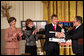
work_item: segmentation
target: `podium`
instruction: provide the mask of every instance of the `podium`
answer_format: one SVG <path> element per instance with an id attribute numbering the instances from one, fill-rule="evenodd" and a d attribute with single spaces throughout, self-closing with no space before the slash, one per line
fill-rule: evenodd
<path id="1" fill-rule="evenodd" d="M 72 50 L 72 44 L 70 40 L 69 42 L 63 43 L 60 44 L 60 51 L 61 49 L 60 54 L 61 55 L 75 55 Z"/>
<path id="2" fill-rule="evenodd" d="M 49 41 L 52 42 L 60 42 L 59 46 L 60 44 L 60 55 L 75 55 L 72 50 L 72 45 L 71 40 L 66 41 L 64 38 L 58 39 L 60 38 L 49 38 Z"/>

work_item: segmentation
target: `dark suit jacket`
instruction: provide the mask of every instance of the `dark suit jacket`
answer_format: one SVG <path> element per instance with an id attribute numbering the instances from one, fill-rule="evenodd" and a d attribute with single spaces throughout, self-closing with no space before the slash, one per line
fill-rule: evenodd
<path id="1" fill-rule="evenodd" d="M 83 25 L 80 25 L 76 30 L 74 29 L 66 33 L 66 39 L 65 37 L 66 40 L 71 39 L 72 41 L 72 48 L 74 53 L 77 54 L 83 54 L 83 41 L 82 43 L 83 39 Z M 80 44 L 80 39 L 82 39 L 81 42 Z"/>
<path id="2" fill-rule="evenodd" d="M 50 42 L 49 43 L 49 38 L 55 37 L 55 33 L 49 33 L 49 31 L 54 31 L 54 26 L 51 24 L 49 24 L 45 26 L 45 30 L 46 40 L 44 46 L 44 50 L 47 51 L 49 49 L 53 49 L 54 46 L 58 48 L 56 49 L 59 50 L 59 44 L 58 43 Z M 56 28 L 56 32 L 61 32 L 61 26 L 60 28 L 57 24 Z"/>

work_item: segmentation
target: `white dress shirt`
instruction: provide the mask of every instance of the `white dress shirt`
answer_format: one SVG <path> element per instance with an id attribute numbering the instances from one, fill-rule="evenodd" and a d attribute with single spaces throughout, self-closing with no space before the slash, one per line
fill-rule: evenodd
<path id="1" fill-rule="evenodd" d="M 76 25 L 76 29 L 81 25 L 80 23 L 77 27 Z"/>
<path id="2" fill-rule="evenodd" d="M 57 26 L 52 23 L 53 26 L 55 26 L 55 29 L 56 27 Z M 57 34 L 57 32 L 55 32 L 55 37 Z"/>
<path id="3" fill-rule="evenodd" d="M 53 26 L 55 26 L 55 29 L 56 27 L 57 26 L 52 23 Z"/>

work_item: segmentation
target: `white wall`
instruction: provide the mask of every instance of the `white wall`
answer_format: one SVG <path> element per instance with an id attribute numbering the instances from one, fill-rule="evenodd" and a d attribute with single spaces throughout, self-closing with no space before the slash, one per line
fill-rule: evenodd
<path id="1" fill-rule="evenodd" d="M 43 20 L 43 3 L 41 1 L 14 1 L 12 4 L 13 8 L 12 6 L 12 9 L 10 9 L 10 16 L 12 16 L 16 18 L 17 19 L 16 26 L 16 27 L 21 28 L 21 20 L 25 20 L 29 18 L 33 20 Z M 2 18 L 1 16 L 1 29 L 4 29 L 9 27 L 9 25 L 6 19 L 7 18 Z M 23 7 L 23 2 L 24 2 L 24 6 Z"/>
<path id="2" fill-rule="evenodd" d="M 34 2 L 36 1 L 25 1 L 24 4 L 24 20 L 29 19 L 27 18 L 31 18 L 33 20 L 42 20 L 43 18 L 43 3 L 40 1 Z"/>

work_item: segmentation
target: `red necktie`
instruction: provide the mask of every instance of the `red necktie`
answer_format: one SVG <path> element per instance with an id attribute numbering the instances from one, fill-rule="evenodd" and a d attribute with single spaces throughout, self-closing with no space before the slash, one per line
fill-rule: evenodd
<path id="1" fill-rule="evenodd" d="M 54 31 L 56 31 L 55 25 L 54 27 Z"/>

